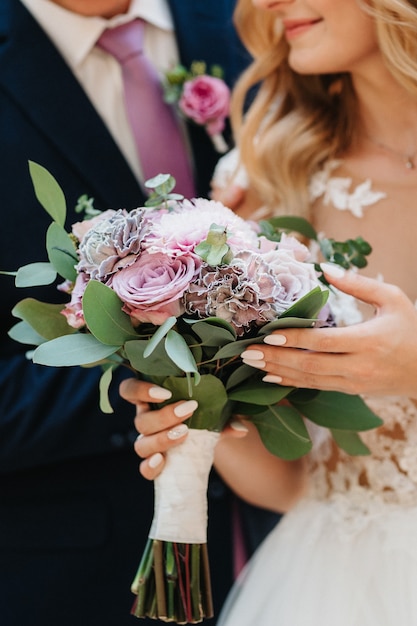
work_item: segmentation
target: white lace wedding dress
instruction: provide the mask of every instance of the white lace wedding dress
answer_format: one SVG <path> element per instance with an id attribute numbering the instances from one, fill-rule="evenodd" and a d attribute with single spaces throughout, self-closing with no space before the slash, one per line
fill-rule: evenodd
<path id="1" fill-rule="evenodd" d="M 417 402 L 403 397 L 366 398 L 370 406 L 385 422 L 381 428 L 361 435 L 371 452 L 370 456 L 350 457 L 336 448 L 324 429 L 313 427 L 314 448 L 309 456 L 311 479 L 308 494 L 290 511 L 270 534 L 242 573 L 231 593 L 219 620 L 219 626 L 417 626 Z M 373 191 L 368 181 L 350 192 L 350 179 L 331 177 L 331 167 L 312 180 L 312 201 L 320 196 L 340 210 L 348 210 L 359 218 L 365 206 L 378 202 L 384 195 Z M 342 296 L 336 308 L 346 323 L 358 322 L 359 311 L 350 297 Z"/>

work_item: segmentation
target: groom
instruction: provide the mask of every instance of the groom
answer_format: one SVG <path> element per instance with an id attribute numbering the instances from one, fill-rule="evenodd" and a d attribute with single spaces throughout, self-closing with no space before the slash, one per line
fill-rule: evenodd
<path id="1" fill-rule="evenodd" d="M 100 414 L 97 394 L 99 371 L 77 368 L 47 368 L 33 365 L 25 356 L 27 347 L 10 341 L 6 332 L 16 320 L 9 313 L 18 299 L 30 296 L 49 302 L 62 300 L 54 286 L 30 290 L 16 290 L 10 277 L 1 276 L 0 399 L 0 626 L 127 626 L 136 620 L 128 614 L 133 598 L 129 589 L 145 542 L 152 516 L 153 486 L 139 477 L 133 443 L 135 436 L 132 408 L 119 398 L 117 379 L 112 394 L 113 415 Z M 223 66 L 229 85 L 248 61 L 232 27 L 233 0 L 87 0 L 0 0 L 0 193 L 2 214 L 0 268 L 11 271 L 23 264 L 44 259 L 44 237 L 49 220 L 35 198 L 28 173 L 29 158 L 50 170 L 65 190 L 68 208 L 68 225 L 80 219 L 73 209 L 80 194 L 88 194 L 97 208 L 134 208 L 145 201 L 140 170 L 132 146 L 122 102 L 113 102 L 112 77 L 96 71 L 97 49 L 90 36 L 102 19 L 125 13 L 147 19 L 148 45 L 154 50 L 160 67 L 169 65 L 175 56 L 187 67 L 196 59 Z M 232 552 L 231 495 L 216 475 L 209 487 L 209 542 L 216 613 L 232 581 Z M 187 128 L 196 178 L 197 194 L 207 195 L 211 173 L 218 157 L 203 128 L 191 125 Z"/>

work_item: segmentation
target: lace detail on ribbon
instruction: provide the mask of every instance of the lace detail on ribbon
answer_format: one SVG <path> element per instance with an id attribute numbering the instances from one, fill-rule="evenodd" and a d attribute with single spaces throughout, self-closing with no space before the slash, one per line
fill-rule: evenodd
<path id="1" fill-rule="evenodd" d="M 385 193 L 372 190 L 372 181 L 368 179 L 358 185 L 351 192 L 352 179 L 348 177 L 340 177 L 332 176 L 332 172 L 339 167 L 342 161 L 333 160 L 326 163 L 322 170 L 315 173 L 311 179 L 309 189 L 310 198 L 312 202 L 322 197 L 325 205 L 331 204 L 337 209 L 343 211 L 348 210 L 355 216 L 359 218 L 363 216 L 363 209 L 373 204 L 386 197 Z"/>

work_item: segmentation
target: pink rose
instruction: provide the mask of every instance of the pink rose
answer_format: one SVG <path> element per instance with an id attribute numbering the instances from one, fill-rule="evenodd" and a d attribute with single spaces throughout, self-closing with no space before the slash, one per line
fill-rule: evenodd
<path id="1" fill-rule="evenodd" d="M 179 106 L 182 112 L 198 124 L 204 125 L 210 135 L 215 135 L 219 133 L 224 129 L 225 119 L 229 115 L 230 101 L 230 91 L 227 85 L 220 78 L 204 75 L 200 75 L 184 83 L 182 95 L 179 101 Z"/>
<path id="2" fill-rule="evenodd" d="M 195 257 L 191 255 L 178 256 L 173 259 L 161 253 L 149 254 L 145 250 L 134 264 L 119 271 L 111 280 L 111 286 L 124 304 L 123 310 L 131 316 L 133 323 L 144 322 L 160 325 L 170 316 L 180 316 L 184 311 L 182 296 L 197 272 L 198 268 Z"/>

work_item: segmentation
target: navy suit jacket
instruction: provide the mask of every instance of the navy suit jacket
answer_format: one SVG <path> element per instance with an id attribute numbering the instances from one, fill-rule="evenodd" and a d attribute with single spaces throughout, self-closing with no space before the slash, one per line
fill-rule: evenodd
<path id="1" fill-rule="evenodd" d="M 75 368 L 50 368 L 33 365 L 25 356 L 26 347 L 10 341 L 6 332 L 16 320 L 9 314 L 15 302 L 28 295 L 49 302 L 62 300 L 54 286 L 27 290 L 16 289 L 10 277 L 0 276 L 1 301 L 0 322 L 0 613 L 2 626 L 74 626 L 121 626 L 135 623 L 129 612 L 133 597 L 129 590 L 148 531 L 152 514 L 153 486 L 138 475 L 138 460 L 133 451 L 133 408 L 119 399 L 117 379 L 111 393 L 115 414 L 106 416 L 98 411 L 98 370 Z M 78 219 L 73 210 L 78 197 L 84 193 L 94 197 L 96 208 L 133 208 L 144 203 L 142 191 L 124 158 L 81 87 L 41 28 L 18 0 L 0 0 L 0 180 L 1 221 L 0 270 L 13 270 L 26 263 L 45 260 L 44 239 L 49 219 L 35 198 L 28 171 L 28 160 L 36 161 L 51 171 L 65 191 L 68 208 L 68 226 Z M 182 62 L 186 65 L 201 59 L 224 66 L 230 85 L 248 60 L 234 33 L 231 21 L 234 0 L 170 0 Z M 232 580 L 231 557 L 230 493 L 214 474 L 209 490 L 209 549 L 211 553 L 215 605 L 217 611 Z M 212 170 L 218 157 L 202 128 L 190 127 L 200 194 L 206 194 Z"/>

